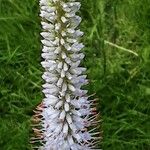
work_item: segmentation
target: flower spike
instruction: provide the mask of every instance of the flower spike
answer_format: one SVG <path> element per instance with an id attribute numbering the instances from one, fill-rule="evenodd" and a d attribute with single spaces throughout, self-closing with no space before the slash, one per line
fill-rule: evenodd
<path id="1" fill-rule="evenodd" d="M 100 133 L 97 129 L 98 119 L 98 115 L 96 111 L 96 99 L 92 100 L 88 100 L 94 95 L 87 96 L 87 91 L 82 89 L 82 86 L 88 84 L 88 80 L 86 79 L 86 75 L 84 75 L 86 68 L 81 67 L 80 63 L 84 57 L 84 54 L 80 50 L 85 46 L 80 42 L 80 38 L 84 33 L 77 28 L 81 21 L 81 17 L 77 16 L 76 12 L 80 9 L 81 3 L 74 0 L 40 0 L 40 13 L 42 30 L 41 34 L 42 38 L 41 42 L 43 46 L 42 51 L 42 55 L 43 60 L 41 64 L 45 70 L 42 77 L 45 82 L 42 86 L 43 88 L 44 98 L 41 104 L 37 106 L 36 110 L 34 112 L 35 114 L 32 119 L 34 123 L 33 128 L 34 133 L 36 137 L 31 138 L 31 143 L 35 143 L 33 148 L 40 150 L 98 150 L 97 144 L 101 138 Z"/>

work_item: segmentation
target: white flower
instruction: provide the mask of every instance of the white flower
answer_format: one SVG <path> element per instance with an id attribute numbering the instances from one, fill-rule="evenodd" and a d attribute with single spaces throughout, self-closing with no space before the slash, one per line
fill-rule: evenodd
<path id="1" fill-rule="evenodd" d="M 97 115 L 95 115 L 95 108 L 91 108 L 93 102 L 88 101 L 87 90 L 82 90 L 82 85 L 88 84 L 88 81 L 83 73 L 86 71 L 86 68 L 81 67 L 80 64 L 85 55 L 81 52 L 80 52 L 84 45 L 78 41 L 83 34 L 84 33 L 77 28 L 81 21 L 81 17 L 77 16 L 76 12 L 80 9 L 81 3 L 74 0 L 69 0 L 65 3 L 64 0 L 40 0 L 40 15 L 42 19 L 41 23 L 43 31 L 41 33 L 42 38 L 41 42 L 43 46 L 41 55 L 44 60 L 41 63 L 41 64 L 45 70 L 42 76 L 45 82 L 42 86 L 43 88 L 44 98 L 41 104 L 37 108 L 34 120 L 38 122 L 38 126 L 40 126 L 40 129 L 34 129 L 35 133 L 40 141 L 39 150 L 93 150 L 97 148 L 94 141 L 98 139 L 98 132 L 93 132 L 96 128 L 89 131 L 88 128 L 90 125 L 94 125 L 97 121 L 96 122 Z"/>

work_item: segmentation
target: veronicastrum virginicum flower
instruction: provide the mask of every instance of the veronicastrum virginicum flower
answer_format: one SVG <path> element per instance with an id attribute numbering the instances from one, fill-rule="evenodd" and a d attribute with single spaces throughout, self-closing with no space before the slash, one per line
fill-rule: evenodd
<path id="1" fill-rule="evenodd" d="M 98 115 L 96 112 L 95 103 L 96 100 L 89 100 L 90 96 L 88 98 L 86 90 L 81 89 L 82 85 L 88 84 L 88 80 L 86 79 L 86 75 L 82 74 L 87 70 L 80 66 L 80 61 L 84 58 L 84 54 L 80 50 L 85 46 L 79 42 L 83 32 L 78 29 L 77 28 L 81 21 L 81 17 L 77 16 L 76 13 L 80 8 L 80 2 L 76 2 L 75 0 L 40 0 L 40 15 L 42 19 L 41 23 L 43 31 L 42 31 L 41 35 L 43 38 L 41 41 L 43 45 L 42 52 L 42 56 L 43 60 L 41 63 L 45 71 L 42 76 L 45 82 L 42 87 L 44 87 L 42 91 L 45 97 L 42 102 L 37 108 L 36 113 L 33 118 L 34 122 L 36 122 L 34 130 L 36 137 L 32 138 L 32 143 L 35 143 L 35 149 L 44 150 L 91 150 L 100 149 L 96 146 L 100 139 L 101 139 L 100 132 L 97 131 L 97 128 L 99 121 L 97 121 Z M 96 125 L 96 128 L 92 127 Z"/>

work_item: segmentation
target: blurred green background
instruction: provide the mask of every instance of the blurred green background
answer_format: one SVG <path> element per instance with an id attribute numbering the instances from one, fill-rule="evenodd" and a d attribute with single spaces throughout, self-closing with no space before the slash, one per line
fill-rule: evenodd
<path id="1" fill-rule="evenodd" d="M 96 93 L 95 97 L 99 97 L 99 104 L 98 108 L 101 113 L 102 123 L 101 128 L 103 132 L 102 148 L 105 150 L 150 150 L 150 62 L 150 0 L 80 0 L 82 4 L 81 10 L 79 13 L 83 20 L 80 27 L 85 33 L 83 40 L 86 47 L 84 50 L 86 57 L 82 64 L 88 68 L 87 72 L 90 83 L 87 87 L 89 90 L 89 94 Z M 40 55 L 41 51 L 40 44 L 40 18 L 38 17 L 39 11 L 38 0 L 0 0 L 0 150 L 30 150 L 29 139 L 31 134 L 30 119 L 33 114 L 33 110 L 42 99 L 41 86 L 42 82 L 41 75 L 43 70 L 40 64 L 41 59 Z"/>

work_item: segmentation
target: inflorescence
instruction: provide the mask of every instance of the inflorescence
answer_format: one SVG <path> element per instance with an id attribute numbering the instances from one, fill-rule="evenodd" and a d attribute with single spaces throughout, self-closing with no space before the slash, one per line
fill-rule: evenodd
<path id="1" fill-rule="evenodd" d="M 85 46 L 79 41 L 83 34 L 84 33 L 77 28 L 81 21 L 81 17 L 77 16 L 76 13 L 80 8 L 80 2 L 76 2 L 75 0 L 40 0 L 40 15 L 42 19 L 41 23 L 43 31 L 42 30 L 41 36 L 44 38 L 41 41 L 43 46 L 42 51 L 42 56 L 43 60 L 41 63 L 45 71 L 42 77 L 46 83 L 42 85 L 43 87 L 44 98 L 42 102 L 37 108 L 33 117 L 34 125 L 35 126 L 33 129 L 36 136 L 32 138 L 32 143 L 38 146 L 33 147 L 40 150 L 95 150 L 97 144 L 101 138 L 100 133 L 97 129 L 99 123 L 95 105 L 96 103 L 96 99 L 90 100 L 91 96 L 87 96 L 87 90 L 83 90 L 81 86 L 88 84 L 88 80 L 86 79 L 86 75 L 84 75 L 86 68 L 80 66 L 80 62 L 84 59 L 84 55 L 80 50 Z"/>

